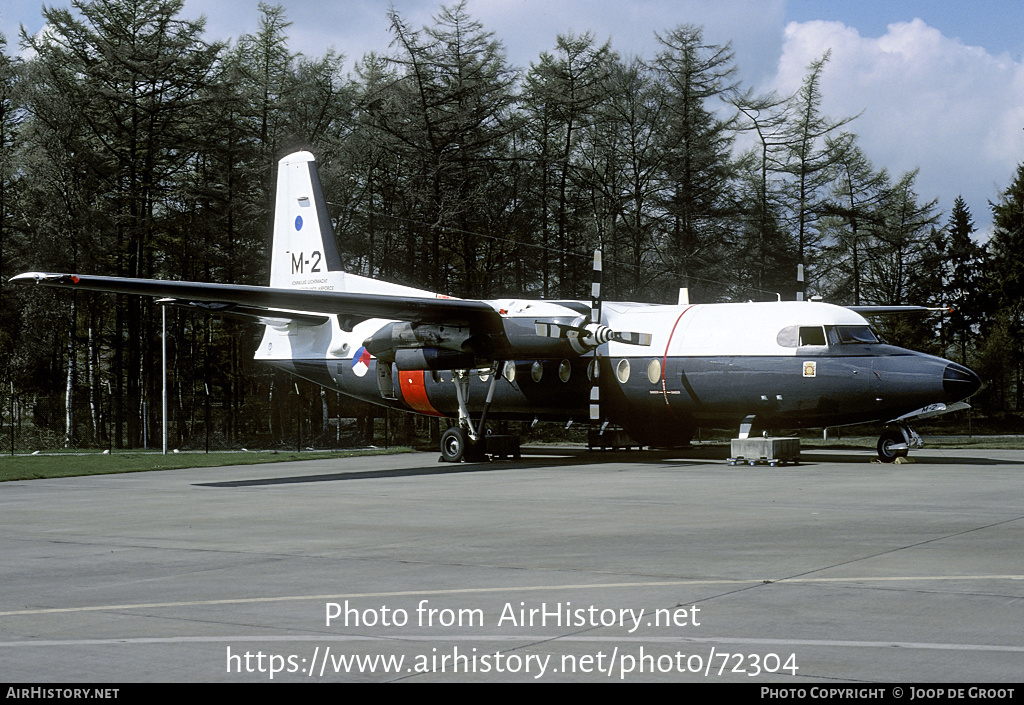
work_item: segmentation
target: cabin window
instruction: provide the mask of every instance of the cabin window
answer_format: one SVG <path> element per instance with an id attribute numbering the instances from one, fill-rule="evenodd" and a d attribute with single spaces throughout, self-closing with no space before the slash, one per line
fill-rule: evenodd
<path id="1" fill-rule="evenodd" d="M 647 370 L 647 375 L 649 380 L 653 385 L 660 381 L 662 372 L 661 360 L 656 359 L 650 361 Z"/>
<path id="2" fill-rule="evenodd" d="M 541 382 L 543 375 L 543 363 L 540 361 L 534 361 L 531 366 L 531 377 L 533 381 L 537 383 Z"/>
<path id="3" fill-rule="evenodd" d="M 558 374 L 559 378 L 563 383 L 567 383 L 569 381 L 571 374 L 571 364 L 566 360 L 562 360 L 559 365 L 558 370 Z"/>
<path id="4" fill-rule="evenodd" d="M 800 346 L 827 346 L 824 328 L 820 326 L 801 326 L 799 329 Z"/>
<path id="5" fill-rule="evenodd" d="M 621 359 L 616 368 L 616 375 L 620 383 L 625 384 L 628 382 L 630 374 L 630 364 L 628 359 Z"/>

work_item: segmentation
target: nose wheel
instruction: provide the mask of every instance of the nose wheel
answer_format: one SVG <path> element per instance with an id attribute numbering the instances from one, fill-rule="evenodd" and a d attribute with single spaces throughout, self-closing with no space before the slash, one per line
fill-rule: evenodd
<path id="1" fill-rule="evenodd" d="M 905 424 L 888 428 L 881 434 L 877 444 L 877 454 L 880 461 L 884 463 L 893 463 L 899 458 L 907 456 L 911 447 L 919 448 L 923 446 L 923 442 L 921 438 L 915 431 Z"/>

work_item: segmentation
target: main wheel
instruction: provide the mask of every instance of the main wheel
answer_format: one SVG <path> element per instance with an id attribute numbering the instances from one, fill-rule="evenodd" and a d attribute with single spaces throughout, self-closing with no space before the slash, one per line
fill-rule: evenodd
<path id="1" fill-rule="evenodd" d="M 461 428 L 457 427 L 453 427 L 446 430 L 442 436 L 440 443 L 442 460 L 446 462 L 460 462 L 463 458 L 467 445 L 467 438 Z"/>
<path id="2" fill-rule="evenodd" d="M 907 448 L 899 449 L 894 449 L 893 446 L 906 444 L 906 440 L 900 430 L 894 429 L 886 429 L 880 436 L 877 446 L 877 453 L 880 460 L 885 463 L 892 463 L 899 457 L 905 457 L 909 454 Z"/>

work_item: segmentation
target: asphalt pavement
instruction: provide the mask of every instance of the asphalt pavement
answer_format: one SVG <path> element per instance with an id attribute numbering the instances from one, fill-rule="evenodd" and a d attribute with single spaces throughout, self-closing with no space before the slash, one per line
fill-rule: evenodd
<path id="1" fill-rule="evenodd" d="M 922 449 L 905 465 L 872 464 L 870 450 L 805 450 L 798 466 L 729 466 L 726 447 L 703 447 L 688 451 L 586 452 L 580 449 L 526 448 L 522 460 L 451 466 L 426 453 L 0 483 L 0 659 L 4 681 L 39 683 L 224 682 L 648 682 L 736 682 L 809 686 L 826 683 L 1015 683 L 1024 673 L 1024 451 Z"/>

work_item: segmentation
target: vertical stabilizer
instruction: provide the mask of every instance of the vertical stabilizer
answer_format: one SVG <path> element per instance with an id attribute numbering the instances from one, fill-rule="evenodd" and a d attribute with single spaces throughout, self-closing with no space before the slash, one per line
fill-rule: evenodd
<path id="1" fill-rule="evenodd" d="M 274 288 L 292 288 L 323 291 L 339 291 L 418 296 L 435 296 L 427 291 L 344 272 L 341 259 L 319 180 L 314 155 L 300 150 L 281 159 L 278 166 L 270 279 L 270 286 Z"/>
<path id="2" fill-rule="evenodd" d="M 270 286 L 277 288 L 332 289 L 338 276 L 329 272 L 341 273 L 341 261 L 317 173 L 315 158 L 309 152 L 299 151 L 282 158 L 278 166 L 270 281 Z"/>

